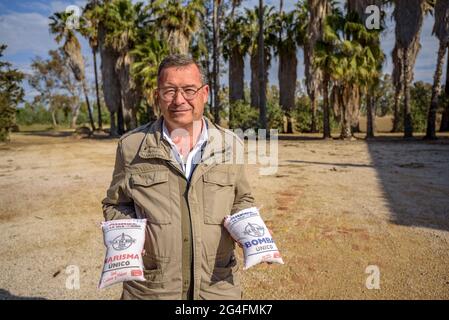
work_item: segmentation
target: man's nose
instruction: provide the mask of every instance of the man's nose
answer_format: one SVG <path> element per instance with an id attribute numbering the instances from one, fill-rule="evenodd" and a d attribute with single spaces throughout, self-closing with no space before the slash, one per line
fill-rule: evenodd
<path id="1" fill-rule="evenodd" d="M 175 93 L 174 100 L 173 100 L 175 105 L 180 105 L 186 102 L 186 101 L 181 91 L 183 90 L 178 89 Z"/>

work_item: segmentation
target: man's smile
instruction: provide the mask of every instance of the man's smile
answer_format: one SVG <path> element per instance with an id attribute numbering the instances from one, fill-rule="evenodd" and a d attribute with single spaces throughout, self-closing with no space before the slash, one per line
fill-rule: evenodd
<path id="1" fill-rule="evenodd" d="M 191 109 L 184 108 L 180 109 L 172 109 L 168 110 L 172 113 L 179 114 L 190 112 L 193 110 Z"/>

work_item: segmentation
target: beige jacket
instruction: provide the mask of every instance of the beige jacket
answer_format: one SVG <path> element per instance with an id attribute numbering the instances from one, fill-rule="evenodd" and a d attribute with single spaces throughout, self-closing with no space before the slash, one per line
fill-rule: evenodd
<path id="1" fill-rule="evenodd" d="M 162 117 L 152 124 L 140 127 L 122 137 L 118 143 L 113 179 L 107 193 L 107 197 L 102 201 L 105 220 L 136 218 L 147 218 L 147 223 L 145 244 L 144 267 L 145 281 L 130 281 L 123 284 L 123 299 L 241 299 L 239 264 L 235 258 L 235 243 L 223 225 L 223 220 L 225 216 L 253 206 L 254 202 L 245 173 L 243 164 L 225 163 L 234 157 L 238 148 L 243 148 L 242 141 L 233 133 L 214 124 L 206 119 L 209 139 L 204 150 L 201 162 L 197 165 L 191 177 L 190 184 L 185 177 L 180 166 L 171 155 L 170 147 L 167 141 L 162 138 Z"/>

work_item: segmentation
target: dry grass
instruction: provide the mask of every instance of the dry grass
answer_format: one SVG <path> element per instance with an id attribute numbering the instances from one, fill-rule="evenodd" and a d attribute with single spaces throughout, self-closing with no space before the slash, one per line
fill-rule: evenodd
<path id="1" fill-rule="evenodd" d="M 359 299 L 449 298 L 449 174 L 447 166 L 449 151 L 447 140 L 433 143 L 413 142 L 405 143 L 396 138 L 370 143 L 361 140 L 350 142 L 313 140 L 317 135 L 309 135 L 306 140 L 279 141 L 279 170 L 275 176 L 259 176 L 257 166 L 248 166 L 250 181 L 258 204 L 284 258 L 285 265 L 259 265 L 243 273 L 244 299 L 262 299 L 354 298 Z M 120 285 L 99 292 L 96 288 L 104 252 L 99 224 L 102 219 L 100 202 L 110 181 L 114 159 L 116 140 L 93 140 L 23 134 L 13 134 L 11 144 L 0 145 L 0 253 L 2 260 L 0 271 L 0 298 L 31 297 L 70 299 L 117 299 L 120 293 Z M 79 265 L 81 276 L 81 290 L 67 290 L 65 268 L 69 265 Z M 378 266 L 381 273 L 381 290 L 368 290 L 364 284 L 368 276 L 364 271 L 369 264 Z"/>

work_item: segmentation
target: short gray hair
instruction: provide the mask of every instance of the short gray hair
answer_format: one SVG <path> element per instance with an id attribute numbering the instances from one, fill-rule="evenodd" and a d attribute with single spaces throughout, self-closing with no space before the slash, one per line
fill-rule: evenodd
<path id="1" fill-rule="evenodd" d="M 158 82 L 159 82 L 162 71 L 167 68 L 174 67 L 185 67 L 193 64 L 196 65 L 199 70 L 202 84 L 204 84 L 208 81 L 206 81 L 207 77 L 205 72 L 202 66 L 197 61 L 190 57 L 186 55 L 180 54 L 174 54 L 168 56 L 163 59 L 158 68 Z"/>

